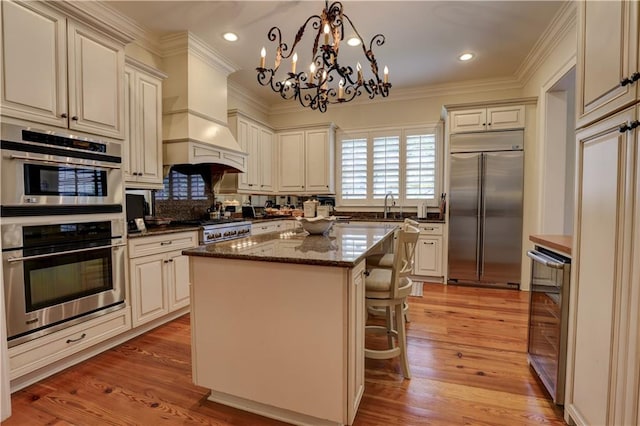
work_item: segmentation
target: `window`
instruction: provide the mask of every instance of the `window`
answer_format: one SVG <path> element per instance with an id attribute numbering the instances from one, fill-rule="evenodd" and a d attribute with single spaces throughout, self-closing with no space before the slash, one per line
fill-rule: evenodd
<path id="1" fill-rule="evenodd" d="M 163 190 L 156 191 L 155 196 L 155 200 L 206 200 L 206 186 L 201 174 L 196 174 L 188 175 L 177 172 L 179 171 L 172 170 L 168 176 L 164 178 L 163 185 Z"/>
<path id="2" fill-rule="evenodd" d="M 339 140 L 338 159 L 339 168 L 338 173 L 338 201 L 340 205 L 357 206 L 381 205 L 386 194 L 390 192 L 401 205 L 414 206 L 420 201 L 426 200 L 435 207 L 438 201 L 440 168 L 439 152 L 442 141 L 441 124 L 418 128 L 404 128 L 392 130 L 355 134 L 346 131 Z"/>

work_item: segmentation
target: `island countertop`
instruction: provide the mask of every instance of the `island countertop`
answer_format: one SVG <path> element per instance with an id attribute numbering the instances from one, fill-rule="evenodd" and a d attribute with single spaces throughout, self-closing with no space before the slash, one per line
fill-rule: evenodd
<path id="1" fill-rule="evenodd" d="M 301 230 L 270 233 L 207 245 L 202 245 L 196 248 L 183 251 L 183 255 L 288 263 L 292 263 L 325 266 L 353 267 L 367 255 L 384 243 L 399 223 L 382 224 L 378 225 L 350 223 L 336 223 L 328 235 L 310 235 L 305 231 Z"/>

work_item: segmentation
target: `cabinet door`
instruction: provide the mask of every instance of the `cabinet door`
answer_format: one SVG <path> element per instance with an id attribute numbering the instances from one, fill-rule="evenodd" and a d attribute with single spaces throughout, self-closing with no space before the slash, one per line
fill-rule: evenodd
<path id="1" fill-rule="evenodd" d="M 442 237 L 425 236 L 421 236 L 418 241 L 418 244 L 416 248 L 414 270 L 414 274 L 428 276 L 442 276 Z"/>
<path id="2" fill-rule="evenodd" d="M 251 165 L 252 157 L 249 151 L 249 123 L 242 120 L 237 120 L 237 140 L 242 150 L 248 153 L 248 158 L 247 171 L 244 173 L 238 173 L 238 179 L 237 188 L 243 190 L 249 190 L 249 176 L 251 169 Z"/>
<path id="3" fill-rule="evenodd" d="M 616 364 L 628 356 L 625 333 L 627 321 L 627 313 L 621 311 L 628 303 L 629 280 L 623 273 L 622 257 L 630 229 L 625 229 L 624 219 L 631 193 L 630 170 L 633 163 L 629 132 L 620 133 L 619 124 L 633 120 L 633 110 L 627 110 L 585 129 L 577 134 L 578 149 L 577 162 L 577 228 L 576 242 L 578 250 L 574 255 L 573 277 L 571 291 L 570 317 L 575 321 L 574 336 L 570 336 L 568 365 L 570 369 L 567 382 L 571 388 L 565 406 L 569 413 L 581 423 L 594 425 L 623 424 L 617 416 L 617 404 L 613 404 L 615 394 L 623 394 L 617 387 L 625 383 L 629 374 L 626 369 L 618 369 Z M 617 354 L 616 344 L 625 349 Z"/>
<path id="4" fill-rule="evenodd" d="M 166 272 L 168 260 L 166 254 L 159 254 L 132 259 L 130 262 L 132 311 L 132 322 L 134 327 L 165 315 L 169 312 L 167 300 L 166 283 Z"/>
<path id="5" fill-rule="evenodd" d="M 260 128 L 254 124 L 248 124 L 248 143 L 247 147 L 248 157 L 248 165 L 246 174 L 247 184 L 250 190 L 255 191 L 260 190 L 260 164 L 265 160 L 261 157 L 260 148 Z"/>
<path id="6" fill-rule="evenodd" d="M 328 132 L 323 129 L 318 131 L 307 131 L 305 136 L 305 192 L 317 194 L 326 194 L 330 192 L 330 187 L 331 175 L 334 171 L 332 167 L 330 169 L 331 161 L 331 152 L 329 142 Z"/>
<path id="7" fill-rule="evenodd" d="M 517 129 L 525 127 L 525 106 L 506 106 L 504 107 L 497 107 L 487 108 L 487 130 L 498 130 Z"/>
<path id="8" fill-rule="evenodd" d="M 13 117 L 61 127 L 67 127 L 67 99 L 66 20 L 64 16 L 36 2 L 19 3 L 8 1 L 2 1 L 2 26 L 0 33 L 2 48 L 1 58 L 2 80 L 2 115 Z"/>
<path id="9" fill-rule="evenodd" d="M 138 152 L 139 152 L 135 130 L 137 119 L 137 110 L 135 100 L 135 71 L 129 67 L 125 67 L 123 83 L 125 88 L 124 97 L 125 120 L 123 125 L 125 137 L 123 143 L 122 167 L 125 184 L 131 182 L 136 184 L 137 172 Z"/>
<path id="10" fill-rule="evenodd" d="M 190 299 L 190 284 L 189 261 L 188 256 L 181 255 L 181 252 L 177 251 L 169 254 L 169 266 L 167 269 L 168 273 L 169 307 L 169 312 L 189 305 Z"/>
<path id="11" fill-rule="evenodd" d="M 274 161 L 273 134 L 271 131 L 264 129 L 260 129 L 260 180 L 260 190 L 267 192 L 273 192 L 275 189 L 273 174 L 274 167 L 273 166 Z"/>
<path id="12" fill-rule="evenodd" d="M 136 116 L 139 120 L 135 121 L 137 140 L 137 182 L 162 187 L 163 174 L 162 165 L 162 81 L 152 76 L 139 72 L 136 75 L 136 95 L 138 112 Z"/>
<path id="13" fill-rule="evenodd" d="M 480 109 L 476 109 L 460 111 L 451 111 L 449 118 L 450 133 L 474 132 L 481 131 L 485 131 L 486 129 L 487 118 L 486 113 L 487 111 L 485 107 Z"/>
<path id="14" fill-rule="evenodd" d="M 364 376 L 365 324 L 366 317 L 365 302 L 365 288 L 363 275 L 365 271 L 365 262 L 363 261 L 351 271 L 348 294 L 348 310 L 349 314 L 348 337 L 348 378 L 347 382 L 348 390 L 348 394 L 347 418 L 344 424 L 352 424 L 364 391 Z"/>
<path id="15" fill-rule="evenodd" d="M 124 47 L 95 31 L 79 23 L 69 21 L 67 26 L 68 32 L 68 59 L 69 67 L 68 71 L 69 111 L 70 116 L 69 127 L 76 130 L 122 139 L 124 135 L 124 110 L 123 106 L 124 94 L 123 80 L 124 70 Z"/>
<path id="16" fill-rule="evenodd" d="M 305 165 L 304 140 L 304 132 L 299 132 L 283 133 L 279 135 L 279 144 L 278 149 L 280 158 L 280 162 L 278 166 L 279 174 L 278 172 L 279 191 L 295 194 L 300 193 L 304 191 Z"/>
<path id="17" fill-rule="evenodd" d="M 577 92 L 577 127 L 581 127 L 633 102 L 637 95 L 639 82 L 622 85 L 621 81 L 632 76 L 639 71 L 638 66 L 638 2 L 631 1 L 602 2 L 596 1 L 578 2 L 578 33 Z"/>

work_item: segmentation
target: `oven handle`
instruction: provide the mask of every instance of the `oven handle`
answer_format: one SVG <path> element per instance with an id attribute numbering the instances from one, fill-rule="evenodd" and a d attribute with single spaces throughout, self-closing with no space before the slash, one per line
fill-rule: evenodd
<path id="1" fill-rule="evenodd" d="M 556 269 L 562 269 L 565 265 L 564 263 L 556 261 L 556 260 L 548 257 L 541 253 L 534 250 L 530 250 L 526 253 L 528 257 L 548 267 Z"/>
<path id="2" fill-rule="evenodd" d="M 102 246 L 80 249 L 58 252 L 31 256 L 19 257 L 11 257 L 7 258 L 7 262 L 15 262 L 43 258 L 61 255 L 77 253 L 91 251 L 108 248 L 115 248 L 122 247 L 126 245 L 126 243 L 122 243 L 106 246 Z"/>
<path id="3" fill-rule="evenodd" d="M 119 165 L 111 165 L 102 163 L 98 165 L 79 162 L 67 161 L 60 160 L 50 159 L 45 160 L 21 155 L 12 154 L 8 157 L 13 160 L 25 160 L 37 162 L 41 163 L 58 164 L 62 164 L 79 166 L 90 167 L 102 168 L 113 169 L 119 169 L 122 167 Z"/>

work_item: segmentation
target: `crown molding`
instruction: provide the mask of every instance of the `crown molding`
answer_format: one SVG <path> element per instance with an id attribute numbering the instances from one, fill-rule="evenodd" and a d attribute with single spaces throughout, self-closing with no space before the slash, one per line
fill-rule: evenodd
<path id="1" fill-rule="evenodd" d="M 192 54 L 219 71 L 227 75 L 238 70 L 238 66 L 227 59 L 197 36 L 190 32 L 186 31 L 171 34 L 161 37 L 162 51 L 161 56 L 164 58 L 181 54 L 188 53 Z"/>
<path id="2" fill-rule="evenodd" d="M 167 79 L 168 75 L 160 70 L 136 59 L 125 55 L 125 64 L 126 64 L 143 71 L 155 77 L 162 79 Z"/>
<path id="3" fill-rule="evenodd" d="M 104 3 L 95 1 L 83 2 L 68 0 L 46 1 L 47 6 L 52 7 L 76 19 L 92 26 L 124 44 L 134 41 L 135 35 L 131 28 L 123 22 L 126 18 L 112 9 L 104 5 Z"/>
<path id="4" fill-rule="evenodd" d="M 270 108 L 269 104 L 256 98 L 251 96 L 247 90 L 242 86 L 234 82 L 228 80 L 227 87 L 227 94 L 245 103 L 249 105 L 253 108 L 257 110 L 266 115 L 270 114 Z"/>
<path id="5" fill-rule="evenodd" d="M 576 2 L 570 1 L 565 2 L 545 31 L 540 37 L 525 59 L 515 73 L 516 78 L 525 86 L 539 68 L 541 64 L 545 61 L 557 45 L 566 35 L 570 31 L 575 28 L 577 16 L 577 9 Z"/>

